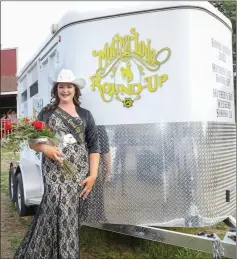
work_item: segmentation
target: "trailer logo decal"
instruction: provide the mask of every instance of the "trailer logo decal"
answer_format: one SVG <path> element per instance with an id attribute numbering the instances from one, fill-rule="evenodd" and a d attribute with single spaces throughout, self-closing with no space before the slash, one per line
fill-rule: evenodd
<path id="1" fill-rule="evenodd" d="M 169 58 L 171 54 L 171 50 L 167 47 L 157 50 L 151 47 L 151 40 L 148 38 L 146 42 L 139 39 L 139 34 L 135 28 L 130 28 L 130 35 L 119 36 L 117 33 L 112 39 L 110 43 L 105 43 L 103 49 L 98 51 L 93 49 L 92 55 L 98 59 L 98 68 L 95 73 L 90 77 L 92 90 L 95 91 L 97 87 L 104 102 L 110 102 L 114 99 L 123 103 L 123 106 L 128 108 L 133 106 L 133 103 L 141 98 L 141 93 L 144 89 L 148 89 L 149 92 L 155 92 L 168 78 L 168 74 L 154 74 L 154 72 L 158 71 L 161 65 L 165 63 Z"/>

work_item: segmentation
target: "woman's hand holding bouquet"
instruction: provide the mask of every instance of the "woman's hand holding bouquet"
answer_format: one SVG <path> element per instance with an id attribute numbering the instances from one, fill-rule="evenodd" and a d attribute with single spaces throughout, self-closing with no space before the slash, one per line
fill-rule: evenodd
<path id="1" fill-rule="evenodd" d="M 42 144 L 42 152 L 48 157 L 62 164 L 62 167 L 65 169 L 66 173 L 72 177 L 74 176 L 76 172 L 75 168 L 72 167 L 66 159 L 65 161 L 62 151 L 58 148 L 60 143 L 60 139 L 58 135 L 54 132 L 47 128 L 44 122 L 36 120 L 31 121 L 31 120 L 27 118 L 23 118 L 12 124 L 11 132 L 8 137 L 3 147 L 8 148 L 14 151 L 14 152 L 18 152 L 22 149 L 22 145 L 24 141 L 28 141 L 29 145 Z"/>

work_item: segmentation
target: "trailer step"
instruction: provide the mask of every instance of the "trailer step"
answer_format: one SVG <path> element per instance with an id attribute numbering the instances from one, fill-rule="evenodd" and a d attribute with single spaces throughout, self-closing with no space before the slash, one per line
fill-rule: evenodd
<path id="1" fill-rule="evenodd" d="M 36 197 L 38 198 L 30 198 L 28 201 L 30 206 L 31 205 L 40 205 L 42 198 L 40 198 Z"/>

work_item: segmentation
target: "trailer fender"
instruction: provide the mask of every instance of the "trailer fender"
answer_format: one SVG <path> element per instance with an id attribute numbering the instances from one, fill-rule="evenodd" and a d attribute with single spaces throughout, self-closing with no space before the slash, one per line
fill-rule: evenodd
<path id="1" fill-rule="evenodd" d="M 29 199 L 38 197 L 42 197 L 43 193 L 43 185 L 41 177 L 41 171 L 39 167 L 40 166 L 34 165 L 33 167 L 29 168 L 24 166 L 20 163 L 17 168 L 16 171 L 15 176 L 17 177 L 20 173 L 21 175 L 23 187 L 24 198 L 24 202 L 26 206 L 30 206 L 31 205 L 29 201 Z"/>

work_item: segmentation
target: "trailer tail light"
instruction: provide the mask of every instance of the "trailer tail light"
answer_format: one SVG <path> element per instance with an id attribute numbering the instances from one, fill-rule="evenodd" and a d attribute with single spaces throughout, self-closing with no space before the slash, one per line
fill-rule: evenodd
<path id="1" fill-rule="evenodd" d="M 59 34 L 58 38 L 58 42 L 61 42 L 61 36 Z"/>

